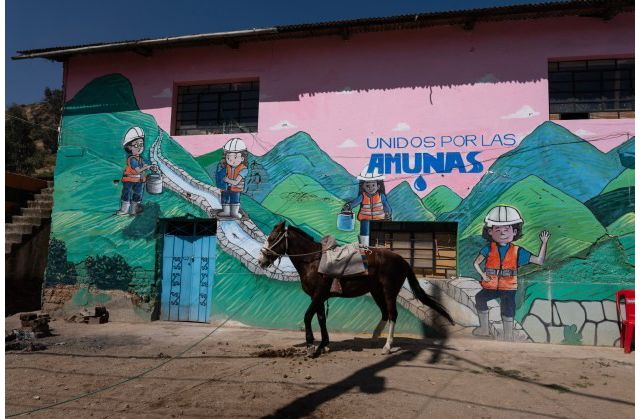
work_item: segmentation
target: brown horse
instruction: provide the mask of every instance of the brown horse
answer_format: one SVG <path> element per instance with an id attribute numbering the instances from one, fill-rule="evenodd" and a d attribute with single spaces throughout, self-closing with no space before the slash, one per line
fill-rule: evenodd
<path id="1" fill-rule="evenodd" d="M 329 297 L 338 297 L 351 298 L 370 293 L 381 311 L 382 318 L 373 332 L 374 339 L 379 337 L 387 322 L 390 321 L 388 337 L 382 353 L 388 354 L 392 346 L 395 323 L 397 318 L 396 299 L 406 278 L 416 298 L 443 316 L 453 324 L 453 320 L 443 306 L 425 293 L 420 286 L 410 265 L 400 256 L 385 248 L 371 248 L 368 257 L 368 274 L 341 278 L 342 294 L 330 293 L 332 278 L 317 273 L 322 253 L 322 245 L 316 242 L 308 234 L 297 228 L 281 222 L 274 227 L 261 251 L 260 266 L 264 269 L 281 257 L 287 255 L 300 276 L 302 288 L 312 299 L 304 317 L 306 341 L 308 354 L 317 357 L 329 344 L 324 303 Z M 313 315 L 317 315 L 321 330 L 322 340 L 317 348 L 313 345 L 314 339 L 311 323 Z"/>

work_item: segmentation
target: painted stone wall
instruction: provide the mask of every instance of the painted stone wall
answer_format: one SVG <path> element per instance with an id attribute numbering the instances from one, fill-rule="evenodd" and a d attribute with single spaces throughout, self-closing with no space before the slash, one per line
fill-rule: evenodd
<path id="1" fill-rule="evenodd" d="M 79 285 L 96 291 L 117 289 L 136 295 L 145 303 L 158 302 L 160 286 L 158 219 L 190 216 L 210 218 L 225 210 L 218 170 L 230 161 L 223 148 L 238 137 L 247 149 L 241 157 L 244 183 L 237 206 L 241 219 L 220 221 L 212 312 L 213 317 L 238 313 L 238 320 L 257 326 L 299 328 L 309 299 L 300 290 L 297 273 L 288 259 L 265 271 L 257 263 L 264 240 L 275 224 L 283 219 L 318 239 L 331 233 L 342 243 L 358 241 L 364 235 L 358 220 L 353 231 L 339 231 L 335 219 L 348 202 L 357 213 L 363 210 L 361 177 L 374 176 L 370 194 L 380 205 L 380 214 L 395 221 L 447 221 L 458 223 L 457 278 L 422 283 L 429 292 L 439 291 L 460 324 L 498 339 L 575 344 L 614 345 L 618 337 L 610 306 L 616 290 L 634 287 L 634 128 L 632 119 L 549 121 L 546 65 L 549 58 L 583 56 L 633 56 L 633 43 L 605 41 L 633 31 L 633 17 L 620 14 L 611 25 L 571 18 L 480 25 L 470 34 L 451 27 L 357 35 L 350 40 L 316 39 L 243 45 L 242 54 L 220 47 L 162 50 L 147 58 L 128 53 L 73 57 L 67 65 L 67 94 L 57 166 L 52 227 L 56 256 L 47 271 L 47 285 Z M 258 78 L 260 82 L 260 109 L 257 133 L 172 137 L 171 114 L 175 83 Z M 352 300 L 332 300 L 329 328 L 365 332 L 374 328 L 380 315 L 370 296 Z M 164 191 L 136 198 L 134 187 L 125 185 L 123 174 L 131 156 L 140 159 L 141 174 L 161 173 Z M 503 256 L 517 271 L 501 294 L 488 289 L 498 248 L 492 242 L 521 248 Z M 401 295 L 400 332 L 417 333 L 428 313 L 407 293 Z M 371 55 L 384 56 L 383 62 L 407 62 L 392 69 L 365 63 Z M 135 149 L 124 142 L 130 131 L 145 133 Z M 546 42 L 568 29 L 574 31 L 569 43 Z M 422 55 L 424 39 L 429 39 L 438 51 Z M 496 56 L 512 56 L 513 65 L 496 65 Z M 519 36 L 518 46 L 499 34 L 507 32 Z M 516 222 L 490 225 L 491 215 Z M 323 64 L 341 62 L 340 73 Z M 437 41 L 447 39 L 446 49 Z"/>

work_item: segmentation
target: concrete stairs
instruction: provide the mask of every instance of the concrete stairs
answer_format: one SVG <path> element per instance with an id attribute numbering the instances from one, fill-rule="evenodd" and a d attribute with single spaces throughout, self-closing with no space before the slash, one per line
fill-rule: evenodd
<path id="1" fill-rule="evenodd" d="M 48 181 L 48 187 L 41 190 L 39 194 L 34 195 L 34 200 L 28 201 L 27 206 L 21 209 L 21 215 L 14 216 L 11 223 L 5 223 L 5 256 L 9 255 L 13 249 L 17 247 L 28 239 L 38 227 L 42 225 L 43 221 L 50 219 L 53 205 L 53 181 Z"/>

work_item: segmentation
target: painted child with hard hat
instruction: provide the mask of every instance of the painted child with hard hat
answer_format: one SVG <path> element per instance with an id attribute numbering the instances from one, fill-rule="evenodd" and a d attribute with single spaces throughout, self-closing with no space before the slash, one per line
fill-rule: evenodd
<path id="1" fill-rule="evenodd" d="M 134 126 L 127 131 L 123 139 L 123 147 L 127 153 L 126 166 L 121 180 L 123 187 L 121 195 L 121 208 L 115 213 L 118 215 L 136 215 L 144 211 L 141 205 L 146 177 L 144 172 L 148 170 L 157 171 L 158 167 L 156 165 L 145 162 L 141 155 L 144 150 L 144 140 L 145 136 L 144 132 L 140 127 Z"/>
<path id="2" fill-rule="evenodd" d="M 500 303 L 504 340 L 513 341 L 513 325 L 516 307 L 516 295 L 518 283 L 518 269 L 522 266 L 532 263 L 539 265 L 544 263 L 547 250 L 547 245 L 550 235 L 548 231 L 542 231 L 539 235 L 541 243 L 540 252 L 538 256 L 513 243 L 522 237 L 523 227 L 524 222 L 518 210 L 510 206 L 497 206 L 490 210 L 485 219 L 485 225 L 483 229 L 483 236 L 489 243 L 481 249 L 474 262 L 474 267 L 481 277 L 482 290 L 475 295 L 476 305 L 480 326 L 473 331 L 473 335 L 486 337 L 490 336 L 488 300 L 500 299 Z M 484 262 L 484 269 L 480 266 Z"/>
<path id="3" fill-rule="evenodd" d="M 240 193 L 244 191 L 245 185 L 245 180 L 248 174 L 247 160 L 248 154 L 247 148 L 244 142 L 238 138 L 232 138 L 223 147 L 224 155 L 217 167 L 215 175 L 217 187 L 221 189 L 223 210 L 218 213 L 218 217 L 230 217 L 238 219 L 242 218 L 240 211 Z"/>
<path id="4" fill-rule="evenodd" d="M 362 246 L 369 246 L 370 224 L 370 220 L 391 220 L 391 214 L 392 210 L 389 204 L 385 193 L 384 180 L 384 175 L 380 173 L 377 168 L 372 171 L 369 170 L 369 166 L 366 166 L 357 178 L 359 181 L 359 195 L 354 199 L 344 205 L 342 211 L 349 211 L 359 205 L 358 219 L 360 222 L 360 230 L 359 241 Z"/>

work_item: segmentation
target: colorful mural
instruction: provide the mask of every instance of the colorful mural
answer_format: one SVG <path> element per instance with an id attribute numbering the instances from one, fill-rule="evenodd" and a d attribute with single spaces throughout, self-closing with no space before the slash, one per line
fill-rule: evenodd
<path id="1" fill-rule="evenodd" d="M 484 337 L 520 341 L 612 345 L 617 337 L 611 310 L 615 290 L 634 287 L 634 136 L 605 152 L 556 123 L 546 121 L 522 137 L 507 130 L 489 134 L 393 136 L 362 135 L 361 143 L 366 151 L 349 160 L 329 155 L 323 142 L 300 130 L 270 145 L 252 135 L 226 136 L 195 157 L 161 128 L 153 116 L 140 110 L 129 79 L 117 73 L 93 79 L 65 104 L 56 174 L 52 228 L 52 252 L 47 270 L 47 285 L 79 285 L 101 296 L 113 289 L 125 290 L 149 305 L 143 307 L 150 318 L 161 297 L 158 220 L 177 217 L 217 218 L 216 267 L 210 316 L 234 315 L 236 320 L 256 326 L 300 329 L 308 298 L 299 288 L 297 273 L 288 257 L 265 270 L 258 265 L 261 248 L 274 225 L 283 220 L 317 239 L 331 234 L 341 243 L 368 243 L 370 220 L 457 222 L 458 277 L 422 283 L 424 288 L 441 290 L 443 301 L 452 313 L 473 313 L 453 320 Z M 380 313 L 370 296 L 332 302 L 327 326 L 332 330 L 373 331 Z M 411 299 L 400 294 L 402 305 L 396 327 L 396 333 L 421 333 L 424 316 Z M 112 272 L 105 282 L 95 269 Z M 114 203 L 120 201 L 120 209 L 114 213 Z"/>

